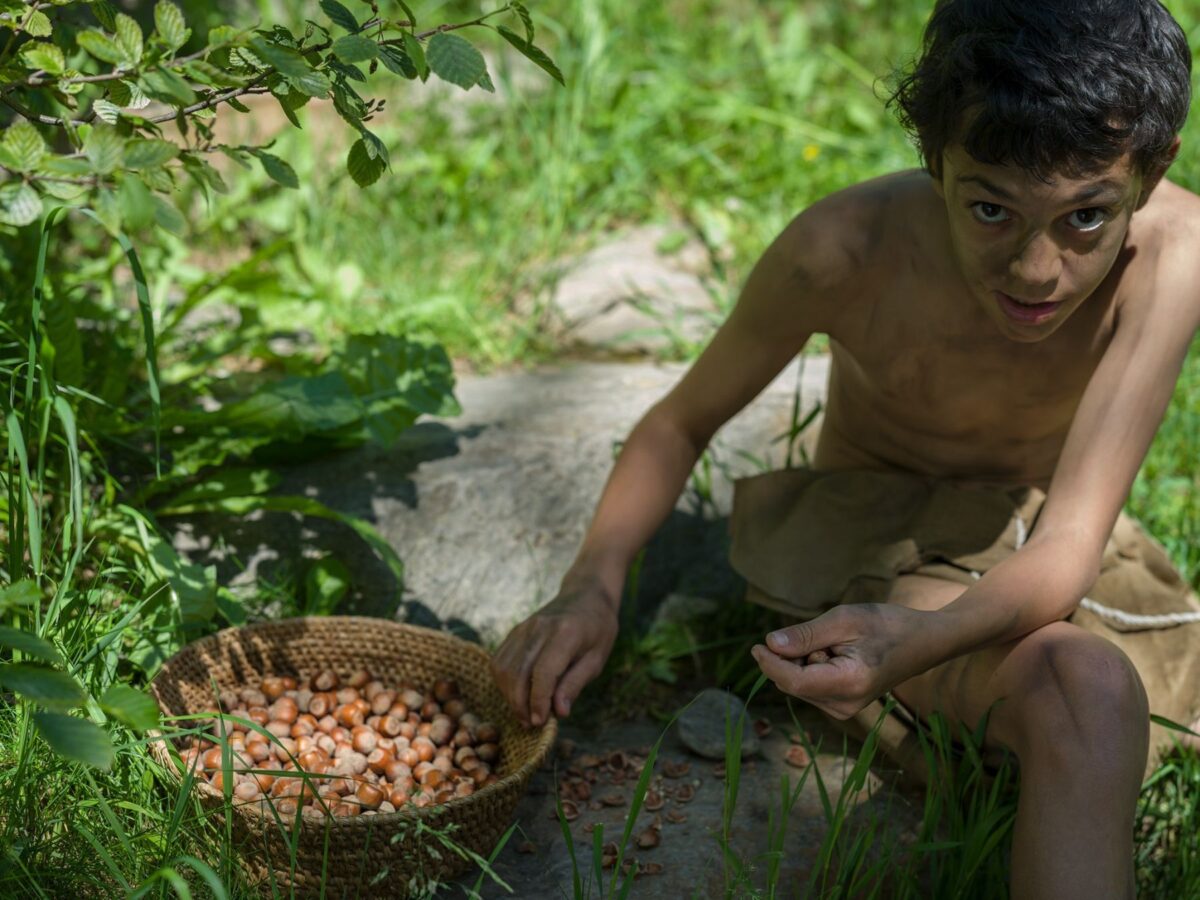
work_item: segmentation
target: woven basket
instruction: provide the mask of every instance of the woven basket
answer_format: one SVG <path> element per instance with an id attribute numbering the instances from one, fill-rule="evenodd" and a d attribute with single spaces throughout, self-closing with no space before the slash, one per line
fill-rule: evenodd
<path id="1" fill-rule="evenodd" d="M 510 823 L 528 781 L 554 744 L 558 725 L 552 717 L 541 729 L 522 728 L 494 683 L 485 649 L 445 633 L 375 618 L 342 616 L 289 619 L 224 630 L 189 645 L 166 662 L 150 687 L 166 716 L 215 711 L 213 683 L 220 689 L 255 685 L 265 675 L 309 676 L 328 668 L 343 676 L 363 667 L 387 685 L 406 683 L 429 687 L 440 676 L 456 679 L 467 708 L 500 727 L 499 782 L 442 805 L 369 816 L 284 819 L 285 827 L 270 813 L 249 805 L 232 807 L 232 830 L 243 869 L 250 880 L 270 891 L 272 882 L 284 895 L 310 896 L 323 890 L 326 897 L 382 896 L 397 897 L 463 873 L 474 864 L 427 833 L 418 834 L 418 824 L 447 834 L 454 843 L 486 858 Z M 151 753 L 170 773 L 183 776 L 160 731 L 152 733 Z M 203 804 L 222 817 L 228 812 L 221 794 L 204 781 L 194 783 Z M 290 846 L 296 841 L 294 868 Z"/>

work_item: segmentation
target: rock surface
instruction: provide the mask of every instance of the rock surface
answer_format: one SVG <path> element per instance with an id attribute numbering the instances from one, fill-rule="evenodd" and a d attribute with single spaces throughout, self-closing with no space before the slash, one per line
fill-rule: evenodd
<path id="1" fill-rule="evenodd" d="M 741 757 L 753 756 L 759 749 L 759 742 L 746 711 L 746 706 L 740 698 L 730 692 L 715 688 L 706 688 L 698 694 L 680 714 L 677 721 L 678 735 L 682 744 L 695 754 L 713 760 L 723 761 L 726 757 L 726 728 L 735 729 L 740 721 L 744 724 L 741 742 Z"/>
<path id="2" fill-rule="evenodd" d="M 280 470 L 284 480 L 276 493 L 304 495 L 371 523 L 396 550 L 407 568 L 399 615 L 418 624 L 443 625 L 489 643 L 500 640 L 512 626 L 553 597 L 580 544 L 620 444 L 640 417 L 680 379 L 685 365 L 642 363 L 574 363 L 536 371 L 461 378 L 456 392 L 464 412 L 454 419 L 421 421 L 390 451 L 374 445 Z M 761 395 L 719 431 L 676 507 L 648 547 L 639 576 L 639 607 L 648 615 L 670 593 L 724 600 L 739 595 L 743 585 L 728 564 L 726 523 L 732 496 L 732 479 L 786 464 L 786 440 L 772 443 L 791 426 L 795 389 L 800 385 L 802 416 L 824 397 L 828 358 L 804 357 L 790 365 Z M 178 525 L 175 545 L 195 561 L 218 563 L 218 578 L 236 586 L 300 571 L 306 557 L 332 552 L 347 563 L 356 580 L 355 591 L 339 611 L 381 614 L 397 609 L 396 584 L 383 563 L 345 525 L 269 512 L 236 522 L 198 518 Z"/>

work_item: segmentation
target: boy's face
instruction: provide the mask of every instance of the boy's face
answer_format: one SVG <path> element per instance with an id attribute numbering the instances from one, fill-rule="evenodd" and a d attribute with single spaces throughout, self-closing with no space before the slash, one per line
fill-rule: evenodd
<path id="1" fill-rule="evenodd" d="M 1144 186 L 1128 155 L 1100 173 L 1080 179 L 1057 177 L 1048 184 L 1020 168 L 980 163 L 955 143 L 944 151 L 941 179 L 934 179 L 935 188 L 946 204 L 952 245 L 958 266 L 974 298 L 1006 337 L 1023 342 L 1037 342 L 1049 336 L 1094 292 L 1108 274 L 1122 248 L 1132 213 L 1136 210 Z"/>

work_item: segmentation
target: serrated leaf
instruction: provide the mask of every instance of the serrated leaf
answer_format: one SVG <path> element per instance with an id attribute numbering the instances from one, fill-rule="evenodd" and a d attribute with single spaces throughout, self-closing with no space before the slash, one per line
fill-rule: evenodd
<path id="1" fill-rule="evenodd" d="M 168 141 L 157 139 L 135 139 L 127 142 L 125 146 L 124 155 L 126 167 L 134 170 L 160 166 L 173 159 L 178 155 L 179 150 L 178 146 Z"/>
<path id="2" fill-rule="evenodd" d="M 566 85 L 564 77 L 554 62 L 542 50 L 531 43 L 524 40 L 514 32 L 501 25 L 497 27 L 497 31 L 512 45 L 520 52 L 562 84 Z"/>
<path id="3" fill-rule="evenodd" d="M 301 78 L 313 71 L 307 61 L 295 50 L 269 42 L 260 37 L 252 40 L 249 45 L 257 55 L 267 64 L 273 67 L 282 74 L 291 78 Z"/>
<path id="4" fill-rule="evenodd" d="M 129 68 L 135 67 L 141 60 L 144 47 L 144 36 L 140 25 L 131 17 L 123 13 L 119 13 L 116 17 L 116 43 L 123 55 L 123 63 Z"/>
<path id="5" fill-rule="evenodd" d="M 108 735 L 97 725 L 87 720 L 57 713 L 37 712 L 33 716 L 37 729 L 53 750 L 62 756 L 105 770 L 110 769 L 115 757 L 115 751 Z"/>
<path id="6" fill-rule="evenodd" d="M 128 108 L 136 110 L 141 109 L 149 105 L 150 99 L 138 84 L 124 79 L 119 79 L 108 83 L 109 99 L 121 108 Z"/>
<path id="7" fill-rule="evenodd" d="M 332 22 L 351 32 L 357 32 L 360 27 L 354 15 L 342 4 L 336 0 L 321 0 L 320 6 Z"/>
<path id="8" fill-rule="evenodd" d="M 426 54 L 429 65 L 433 72 L 444 80 L 457 85 L 466 90 L 474 86 L 486 71 L 486 64 L 482 55 L 475 47 L 462 37 L 451 33 L 439 32 L 430 37 Z"/>
<path id="9" fill-rule="evenodd" d="M 129 230 L 138 230 L 149 226 L 155 220 L 155 211 L 152 195 L 144 183 L 136 176 L 128 174 L 122 180 L 117 192 L 117 196 L 124 225 Z"/>
<path id="10" fill-rule="evenodd" d="M 18 171 L 26 172 L 35 169 L 46 155 L 47 149 L 44 139 L 35 126 L 26 121 L 17 121 L 4 132 L 3 145 L 10 153 L 10 159 Z"/>
<path id="11" fill-rule="evenodd" d="M 428 78 L 429 68 L 424 49 L 419 40 L 411 32 L 403 31 L 403 39 L 405 50 L 417 69 L 418 75 L 423 81 Z"/>
<path id="12" fill-rule="evenodd" d="M 97 118 L 106 123 L 114 126 L 120 118 L 121 107 L 109 101 L 102 98 L 98 98 L 93 103 L 92 108 Z"/>
<path id="13" fill-rule="evenodd" d="M 99 700 L 101 708 L 108 714 L 139 732 L 144 732 L 158 727 L 160 723 L 160 712 L 157 702 L 144 692 L 125 684 L 114 684 L 108 688 Z"/>
<path id="14" fill-rule="evenodd" d="M 247 79 L 238 76 L 204 60 L 192 60 L 182 66 L 183 71 L 196 80 L 212 86 L 221 87 L 238 87 L 244 85 Z"/>
<path id="15" fill-rule="evenodd" d="M 86 696 L 81 685 L 68 673 L 44 666 L 24 663 L 11 663 L 0 666 L 0 685 L 34 703 L 55 708 L 70 708 L 80 706 L 85 702 Z"/>
<path id="16" fill-rule="evenodd" d="M 93 202 L 93 208 L 101 222 L 110 233 L 115 235 L 121 231 L 122 223 L 121 209 L 116 195 L 113 191 L 102 188 L 96 192 Z"/>
<path id="17" fill-rule="evenodd" d="M 185 44 L 191 35 L 191 31 L 187 26 L 183 15 L 178 6 L 168 0 L 159 0 L 154 9 L 155 28 L 159 36 L 172 52 Z"/>
<path id="18" fill-rule="evenodd" d="M 20 53 L 22 59 L 26 66 L 32 69 L 42 70 L 53 75 L 62 75 L 67 65 L 62 51 L 55 43 L 40 42 L 31 42 L 22 47 Z"/>
<path id="19" fill-rule="evenodd" d="M 6 647 L 20 651 L 26 655 L 38 658 L 53 664 L 59 664 L 63 661 L 57 650 L 45 639 L 26 631 L 5 626 L 0 626 L 0 647 Z"/>
<path id="20" fill-rule="evenodd" d="M 29 14 L 25 22 L 24 27 L 25 32 L 35 37 L 47 37 L 51 35 L 53 30 L 50 19 L 44 13 L 39 10 L 35 10 Z"/>
<path id="21" fill-rule="evenodd" d="M 177 208 L 162 198 L 154 195 L 153 200 L 155 204 L 155 220 L 159 226 L 172 233 L 181 237 L 185 235 L 187 228 L 186 220 Z"/>
<path id="22" fill-rule="evenodd" d="M 97 0 L 89 5 L 93 14 L 103 27 L 109 31 L 115 31 L 115 23 L 116 9 L 106 0 Z"/>
<path id="23" fill-rule="evenodd" d="M 370 155 L 365 140 L 359 139 L 352 146 L 348 154 L 347 163 L 347 168 L 354 181 L 361 187 L 367 187 L 376 182 L 386 168 L 386 163 L 381 159 Z"/>
<path id="24" fill-rule="evenodd" d="M 534 26 L 530 14 L 525 6 L 521 3 L 515 1 L 510 4 L 512 9 L 519 17 L 522 21 L 526 34 L 526 42 L 532 44 L 534 37 Z"/>
<path id="25" fill-rule="evenodd" d="M 257 157 L 267 175 L 276 182 L 285 187 L 296 189 L 300 186 L 296 173 L 289 163 L 279 157 L 267 152 L 259 150 L 252 150 L 253 155 Z"/>
<path id="26" fill-rule="evenodd" d="M 412 60 L 402 48 L 393 45 L 382 46 L 380 56 L 385 67 L 395 74 L 400 75 L 411 80 L 416 78 L 418 74 L 416 67 Z"/>
<path id="27" fill-rule="evenodd" d="M 101 124 L 93 127 L 84 145 L 85 155 L 90 162 L 93 171 L 100 174 L 108 174 L 115 170 L 122 162 L 124 150 L 124 141 L 116 129 L 108 125 Z"/>
<path id="28" fill-rule="evenodd" d="M 332 84 L 326 75 L 310 68 L 304 75 L 296 77 L 287 76 L 288 83 L 299 92 L 310 97 L 324 98 L 328 96 Z"/>
<path id="29" fill-rule="evenodd" d="M 334 41 L 331 50 L 343 62 L 349 64 L 366 61 L 376 58 L 379 54 L 379 46 L 377 42 L 361 35 L 351 34 L 340 37 Z"/>
<path id="30" fill-rule="evenodd" d="M 42 214 L 42 202 L 40 196 L 29 184 L 10 182 L 0 186 L 0 223 L 20 227 L 36 221 Z"/>
<path id="31" fill-rule="evenodd" d="M 193 89 L 177 74 L 169 69 L 157 68 L 143 73 L 140 83 L 141 88 L 150 96 L 173 105 L 181 106 L 190 104 L 195 102 L 197 98 Z"/>
<path id="32" fill-rule="evenodd" d="M 123 54 L 117 43 L 97 29 L 89 29 L 79 32 L 76 36 L 76 40 L 79 46 L 93 56 L 101 60 L 115 65 L 121 62 L 123 58 Z"/>
<path id="33" fill-rule="evenodd" d="M 390 159 L 388 149 L 385 143 L 376 135 L 363 127 L 360 132 L 368 153 L 372 159 L 381 159 L 386 164 L 390 164 Z"/>

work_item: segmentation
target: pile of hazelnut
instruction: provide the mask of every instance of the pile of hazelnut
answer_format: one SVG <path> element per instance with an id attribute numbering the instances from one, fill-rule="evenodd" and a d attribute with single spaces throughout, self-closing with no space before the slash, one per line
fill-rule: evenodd
<path id="1" fill-rule="evenodd" d="M 422 808 L 468 795 L 499 780 L 494 770 L 500 755 L 498 728 L 467 710 L 454 680 L 439 679 L 428 693 L 408 683 L 392 689 L 363 669 L 342 680 L 333 670 L 324 670 L 304 681 L 288 676 L 266 676 L 257 687 L 222 690 L 218 699 L 224 715 L 213 712 L 213 734 L 193 737 L 181 754 L 183 764 L 222 793 L 230 776 L 235 804 L 271 804 L 282 817 L 297 814 L 352 816 L 393 812 L 409 804 Z M 256 723 L 261 731 L 245 725 L 245 721 Z"/>

